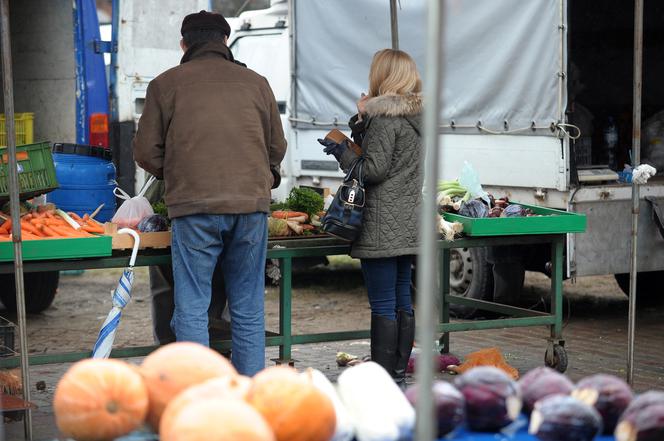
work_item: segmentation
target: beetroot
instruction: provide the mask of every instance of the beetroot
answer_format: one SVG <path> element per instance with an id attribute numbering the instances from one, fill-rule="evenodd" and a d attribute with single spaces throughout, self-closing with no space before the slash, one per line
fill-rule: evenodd
<path id="1" fill-rule="evenodd" d="M 527 373 L 519 382 L 523 400 L 523 406 L 526 413 L 531 413 L 535 402 L 548 396 L 557 394 L 568 395 L 574 388 L 574 384 L 566 377 L 562 374 L 548 367 L 539 367 Z"/>
<path id="2" fill-rule="evenodd" d="M 627 408 L 621 417 L 615 431 L 615 435 L 616 441 L 659 441 L 664 440 L 664 392 L 656 391 L 650 391 L 636 397 Z"/>
<path id="3" fill-rule="evenodd" d="M 468 426 L 474 431 L 491 431 L 498 430 L 512 423 L 519 415 L 522 403 L 518 384 L 511 379 L 506 373 L 495 367 L 482 366 L 473 368 L 457 378 L 455 384 L 464 396 L 466 403 L 466 415 Z"/>
<path id="4" fill-rule="evenodd" d="M 633 394 L 630 388 L 625 381 L 615 376 L 604 374 L 597 374 L 585 378 L 579 381 L 572 395 L 590 405 L 594 406 L 603 418 L 604 433 L 611 433 L 613 432 L 620 417 L 633 399 Z"/>
<path id="5" fill-rule="evenodd" d="M 543 441 L 591 441 L 600 433 L 602 425 L 602 418 L 594 408 L 575 398 L 564 395 L 553 395 L 536 402 L 530 420 L 529 432 Z"/>
<path id="6" fill-rule="evenodd" d="M 465 403 L 463 395 L 451 384 L 443 381 L 436 381 L 433 385 L 432 389 L 435 412 L 437 423 L 437 437 L 440 438 L 453 431 L 463 423 L 465 411 Z M 417 385 L 412 385 L 405 392 L 407 398 L 412 405 L 416 408 L 418 387 Z"/>
<path id="7" fill-rule="evenodd" d="M 457 366 L 460 364 L 460 360 L 456 357 L 452 355 L 446 354 L 441 354 L 436 357 L 435 362 L 435 367 L 438 373 L 447 370 L 448 366 Z M 410 357 L 407 366 L 406 373 L 414 373 L 416 366 L 417 354 L 413 353 Z"/>

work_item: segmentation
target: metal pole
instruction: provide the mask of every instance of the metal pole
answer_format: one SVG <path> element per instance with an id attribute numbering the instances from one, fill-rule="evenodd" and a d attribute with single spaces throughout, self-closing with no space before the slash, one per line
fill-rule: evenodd
<path id="1" fill-rule="evenodd" d="M 438 176 L 439 152 L 439 135 L 438 131 L 441 89 L 441 64 L 443 2 L 439 0 L 428 0 L 427 46 L 423 93 L 424 101 L 423 125 L 424 133 L 424 153 L 422 158 L 424 171 L 424 194 L 420 218 L 421 242 L 417 268 L 417 279 L 419 283 L 417 307 L 417 340 L 422 351 L 418 358 L 417 370 L 418 396 L 416 410 L 417 418 L 415 439 L 419 441 L 427 441 L 435 439 L 435 422 L 432 395 L 435 343 L 434 332 L 436 325 L 435 296 L 439 295 L 437 274 L 439 257 L 437 242 L 438 236 L 436 225 L 436 192 Z"/>
<path id="2" fill-rule="evenodd" d="M 296 27 L 295 23 L 296 15 L 296 0 L 288 0 L 288 18 L 289 40 L 290 51 L 289 52 L 290 74 L 290 117 L 295 120 L 298 116 L 297 111 L 297 84 L 296 43 Z M 293 127 L 297 124 L 295 121 L 291 121 L 291 126 Z"/>
<path id="3" fill-rule="evenodd" d="M 390 0 L 390 7 L 391 29 L 391 33 L 392 49 L 399 50 L 398 25 L 397 2 L 397 0 Z"/>
<path id="4" fill-rule="evenodd" d="M 112 0 L 112 16 L 111 23 L 112 29 L 111 42 L 112 50 L 110 55 L 111 61 L 109 72 L 109 93 L 111 98 L 110 103 L 111 123 L 119 122 L 118 98 L 117 91 L 118 65 L 118 55 L 117 48 L 119 45 L 118 39 L 120 22 L 119 18 L 120 0 Z"/>
<path id="5" fill-rule="evenodd" d="M 8 0 L 0 0 L 0 44 L 2 55 L 2 78 L 6 131 L 8 162 L 8 183 L 12 224 L 12 235 L 14 246 L 14 256 L 16 297 L 21 366 L 23 398 L 26 402 L 30 401 L 30 388 L 26 317 L 22 254 L 19 202 L 18 168 L 16 154 L 12 62 L 11 55 L 11 40 L 9 18 L 9 9 Z M 24 427 L 26 439 L 32 440 L 32 420 L 31 409 L 25 411 Z"/>
<path id="6" fill-rule="evenodd" d="M 632 153 L 632 166 L 636 168 L 640 163 L 641 119 L 642 73 L 643 33 L 643 0 L 635 0 L 634 59 L 633 88 L 633 112 Z M 630 278 L 628 324 L 627 382 L 632 386 L 634 377 L 634 351 L 637 289 L 636 285 L 637 279 L 637 257 L 638 225 L 640 205 L 639 184 L 632 183 L 632 224 Z"/>

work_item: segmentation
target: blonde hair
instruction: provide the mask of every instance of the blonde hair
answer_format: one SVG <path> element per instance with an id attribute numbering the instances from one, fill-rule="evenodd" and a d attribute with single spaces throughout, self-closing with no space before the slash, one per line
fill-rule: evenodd
<path id="1" fill-rule="evenodd" d="M 388 94 L 405 95 L 411 93 L 417 93 L 421 92 L 421 80 L 415 63 L 411 56 L 403 51 L 391 49 L 384 49 L 377 52 L 374 56 L 371 65 L 369 76 L 369 91 L 368 95 L 371 97 Z"/>

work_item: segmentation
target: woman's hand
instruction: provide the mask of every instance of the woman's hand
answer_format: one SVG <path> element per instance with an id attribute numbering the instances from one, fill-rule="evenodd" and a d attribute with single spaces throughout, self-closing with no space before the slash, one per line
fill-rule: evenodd
<path id="1" fill-rule="evenodd" d="M 362 93 L 360 98 L 357 102 L 358 116 L 358 120 L 361 120 L 362 116 L 366 111 L 366 103 L 369 98 L 365 93 Z"/>

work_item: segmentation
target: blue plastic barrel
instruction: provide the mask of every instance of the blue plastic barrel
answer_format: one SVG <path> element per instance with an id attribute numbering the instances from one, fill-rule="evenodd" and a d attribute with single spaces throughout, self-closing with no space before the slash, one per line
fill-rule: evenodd
<path id="1" fill-rule="evenodd" d="M 113 217 L 116 207 L 116 201 L 113 192 L 115 187 L 116 171 L 114 164 L 110 161 L 110 154 L 107 150 L 96 147 L 70 144 L 54 144 L 53 155 L 59 188 L 47 195 L 47 201 L 54 204 L 59 208 L 67 212 L 72 211 L 80 216 L 91 213 L 103 203 L 104 207 L 94 218 L 100 222 L 108 221 Z"/>

